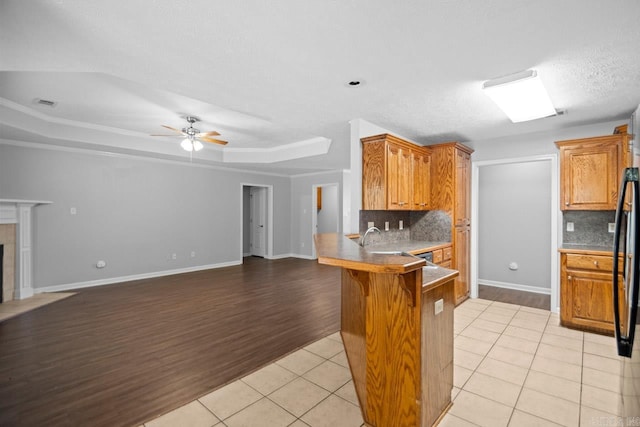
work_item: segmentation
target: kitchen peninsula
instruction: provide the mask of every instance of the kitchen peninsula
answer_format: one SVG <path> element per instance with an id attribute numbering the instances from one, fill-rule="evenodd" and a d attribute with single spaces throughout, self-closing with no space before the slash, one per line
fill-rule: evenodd
<path id="1" fill-rule="evenodd" d="M 437 266 L 427 266 L 425 260 L 408 255 L 381 253 L 363 248 L 351 239 L 336 233 L 315 235 L 319 263 L 342 268 L 341 321 L 341 334 L 362 412 L 366 425 L 379 427 L 394 426 L 431 426 L 437 424 L 451 405 L 451 392 L 453 384 L 453 331 L 454 281 L 457 271 Z"/>

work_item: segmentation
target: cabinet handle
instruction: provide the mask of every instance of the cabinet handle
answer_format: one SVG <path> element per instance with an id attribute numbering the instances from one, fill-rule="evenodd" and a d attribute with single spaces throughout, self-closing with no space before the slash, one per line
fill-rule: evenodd
<path id="1" fill-rule="evenodd" d="M 598 261 L 594 261 L 594 265 L 597 266 L 598 266 Z"/>
<path id="2" fill-rule="evenodd" d="M 567 276 L 568 281 L 569 280 L 572 280 L 572 276 Z"/>
<path id="3" fill-rule="evenodd" d="M 569 202 L 565 202 L 565 206 L 569 206 Z"/>

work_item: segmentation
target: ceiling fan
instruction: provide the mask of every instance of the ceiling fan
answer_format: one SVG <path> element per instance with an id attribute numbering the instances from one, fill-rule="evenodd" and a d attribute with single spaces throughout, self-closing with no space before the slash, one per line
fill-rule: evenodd
<path id="1" fill-rule="evenodd" d="M 193 116 L 186 116 L 185 118 L 190 125 L 180 130 L 163 124 L 162 126 L 185 137 L 180 145 L 186 151 L 192 152 L 193 151 L 199 151 L 204 147 L 200 141 L 224 145 L 228 142 L 211 137 L 221 135 L 215 131 L 203 132 L 193 127 L 193 124 L 201 120 L 197 117 Z M 166 135 L 156 134 L 150 136 L 178 136 L 176 135 Z"/>

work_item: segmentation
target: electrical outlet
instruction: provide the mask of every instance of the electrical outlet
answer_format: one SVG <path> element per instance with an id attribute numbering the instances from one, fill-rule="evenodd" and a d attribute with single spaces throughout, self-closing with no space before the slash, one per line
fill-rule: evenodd
<path id="1" fill-rule="evenodd" d="M 399 220 L 399 230 L 403 230 L 403 220 Z"/>
<path id="2" fill-rule="evenodd" d="M 438 299 L 440 300 L 435 301 L 434 308 L 434 314 L 436 315 L 442 312 L 443 310 L 443 299 Z"/>
<path id="3" fill-rule="evenodd" d="M 385 221 L 385 231 L 389 231 L 389 221 Z"/>
<path id="4" fill-rule="evenodd" d="M 567 222 L 566 225 L 566 231 L 569 232 L 574 232 L 574 223 L 572 222 Z"/>
<path id="5" fill-rule="evenodd" d="M 175 260 L 177 259 L 177 255 L 176 253 L 172 253 L 171 257 L 174 261 Z"/>
<path id="6" fill-rule="evenodd" d="M 611 233 L 615 233 L 615 223 L 608 223 L 608 232 Z"/>
<path id="7" fill-rule="evenodd" d="M 70 214 L 72 215 L 76 215 L 77 213 L 77 208 L 75 207 L 71 207 L 70 210 Z"/>
<path id="8" fill-rule="evenodd" d="M 370 228 L 375 226 L 374 223 L 375 222 L 370 221 L 368 222 L 367 223 L 367 228 Z"/>
<path id="9" fill-rule="evenodd" d="M 196 254 L 196 253 L 195 251 L 191 251 L 191 258 L 195 258 Z"/>
<path id="10" fill-rule="evenodd" d="M 102 268 L 106 267 L 106 262 L 103 260 L 98 260 L 96 264 L 97 269 L 98 268 Z"/>

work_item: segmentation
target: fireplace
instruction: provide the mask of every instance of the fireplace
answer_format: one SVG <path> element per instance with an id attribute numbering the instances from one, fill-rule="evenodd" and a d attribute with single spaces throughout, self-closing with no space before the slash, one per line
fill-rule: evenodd
<path id="1" fill-rule="evenodd" d="M 16 299 L 24 299 L 33 296 L 33 213 L 34 207 L 43 204 L 50 204 L 51 202 L 42 201 L 7 199 L 0 199 L 0 244 L 3 245 L 2 267 L 0 276 L 2 276 L 2 285 L 0 295 L 0 302 Z"/>

